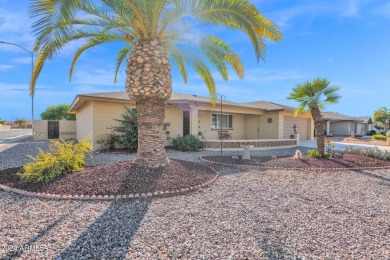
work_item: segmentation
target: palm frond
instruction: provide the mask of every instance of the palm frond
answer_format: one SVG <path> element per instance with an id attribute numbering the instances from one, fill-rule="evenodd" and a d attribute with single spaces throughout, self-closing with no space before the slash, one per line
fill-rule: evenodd
<path id="1" fill-rule="evenodd" d="M 120 42 L 124 41 L 124 37 L 125 38 L 123 34 L 115 33 L 103 33 L 90 38 L 88 40 L 84 45 L 77 50 L 73 58 L 70 69 L 69 74 L 69 78 L 71 79 L 72 77 L 74 68 L 79 58 L 85 51 L 98 45 L 99 45 L 112 42 Z"/>
<path id="2" fill-rule="evenodd" d="M 330 81 L 325 78 L 315 78 L 314 80 L 310 81 L 303 82 L 296 85 L 292 90 L 290 94 L 286 99 L 298 101 L 299 107 L 297 110 L 298 113 L 302 112 L 305 109 L 309 110 L 313 108 L 323 109 L 327 103 L 337 103 L 341 97 L 336 93 L 340 88 L 338 87 L 330 86 Z"/>
<path id="3" fill-rule="evenodd" d="M 116 84 L 117 80 L 118 72 L 122 63 L 123 63 L 124 59 L 129 56 L 130 53 L 133 48 L 133 45 L 131 44 L 129 44 L 127 45 L 121 49 L 119 51 L 117 59 L 115 73 L 114 81 Z"/>

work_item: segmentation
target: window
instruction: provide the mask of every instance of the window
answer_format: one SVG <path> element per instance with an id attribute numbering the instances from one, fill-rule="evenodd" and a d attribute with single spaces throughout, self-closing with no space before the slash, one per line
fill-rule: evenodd
<path id="1" fill-rule="evenodd" d="M 221 128 L 221 124 L 222 126 L 222 128 L 232 128 L 232 115 L 222 115 L 222 121 L 221 119 L 221 115 L 219 114 L 212 114 L 212 128 Z"/>

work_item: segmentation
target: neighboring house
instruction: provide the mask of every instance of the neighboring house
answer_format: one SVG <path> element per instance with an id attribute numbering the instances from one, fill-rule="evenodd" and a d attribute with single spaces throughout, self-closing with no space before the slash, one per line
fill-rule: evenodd
<path id="1" fill-rule="evenodd" d="M 356 134 L 360 134 L 360 129 L 359 131 L 358 124 L 362 122 L 363 122 L 363 120 L 338 113 L 332 112 L 322 112 L 322 118 L 325 123 L 324 128 L 326 135 L 343 136 L 350 136 L 352 132 Z"/>
<path id="2" fill-rule="evenodd" d="M 223 109 L 222 120 L 220 113 L 221 108 L 219 102 L 213 106 L 209 98 L 185 94 L 173 93 L 171 99 L 166 102 L 165 122 L 169 122 L 170 126 L 166 129 L 165 138 L 165 145 L 170 145 L 172 136 L 191 134 L 196 135 L 201 132 L 206 141 L 219 140 L 219 132 L 221 127 L 231 135 L 232 140 L 244 140 L 271 139 L 276 142 L 282 139 L 289 139 L 293 133 L 293 125 L 297 125 L 297 131 L 300 135 L 300 140 L 314 139 L 314 125 L 309 113 L 303 113 L 294 118 L 294 108 L 263 101 L 258 102 L 238 103 L 223 101 Z M 113 127 L 119 123 L 114 119 L 120 119 L 125 107 L 135 108 L 135 102 L 130 100 L 126 92 L 110 92 L 106 93 L 85 94 L 76 96 L 68 112 L 76 115 L 76 133 L 77 139 L 81 139 L 90 134 L 93 142 L 94 149 L 97 149 L 97 140 L 101 137 L 111 133 Z"/>
<path id="3" fill-rule="evenodd" d="M 362 121 L 357 124 L 357 134 L 362 135 L 366 135 L 368 131 L 374 130 L 374 125 L 372 120 L 371 117 L 367 116 L 365 117 L 355 117 L 360 120 Z"/>

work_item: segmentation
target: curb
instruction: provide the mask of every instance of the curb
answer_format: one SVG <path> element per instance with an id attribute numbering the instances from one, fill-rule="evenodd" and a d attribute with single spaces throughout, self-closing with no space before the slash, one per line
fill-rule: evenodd
<path id="1" fill-rule="evenodd" d="M 305 168 L 293 167 L 280 167 L 262 166 L 239 164 L 232 164 L 219 162 L 208 160 L 203 158 L 203 156 L 200 156 L 200 160 L 205 162 L 223 165 L 225 166 L 244 167 L 255 169 L 277 170 L 301 170 L 299 171 L 308 170 L 375 170 L 386 169 L 390 169 L 390 166 L 379 167 L 364 167 L 352 168 L 340 167 L 332 168 L 312 167 Z"/>
<path id="2" fill-rule="evenodd" d="M 16 194 L 31 197 L 48 199 L 65 200 L 76 200 L 99 201 L 115 201 L 128 199 L 151 198 L 173 196 L 190 192 L 206 187 L 214 183 L 218 179 L 219 175 L 217 171 L 214 168 L 206 166 L 214 171 L 216 175 L 214 178 L 204 183 L 184 188 L 172 190 L 160 191 L 145 193 L 126 194 L 116 195 L 64 195 L 44 193 L 35 192 L 31 192 L 19 189 L 14 188 L 4 185 L 0 184 L 0 189 L 5 191 L 12 192 Z"/>

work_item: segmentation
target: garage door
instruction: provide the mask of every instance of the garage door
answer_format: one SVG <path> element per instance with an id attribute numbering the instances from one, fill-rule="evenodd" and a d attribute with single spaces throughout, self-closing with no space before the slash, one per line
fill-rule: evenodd
<path id="1" fill-rule="evenodd" d="M 297 127 L 297 131 L 300 135 L 300 140 L 308 140 L 310 135 L 309 136 L 310 130 L 310 119 L 309 119 L 290 117 L 285 116 L 284 119 L 284 138 L 288 140 L 293 133 L 293 129 L 294 123 Z"/>

